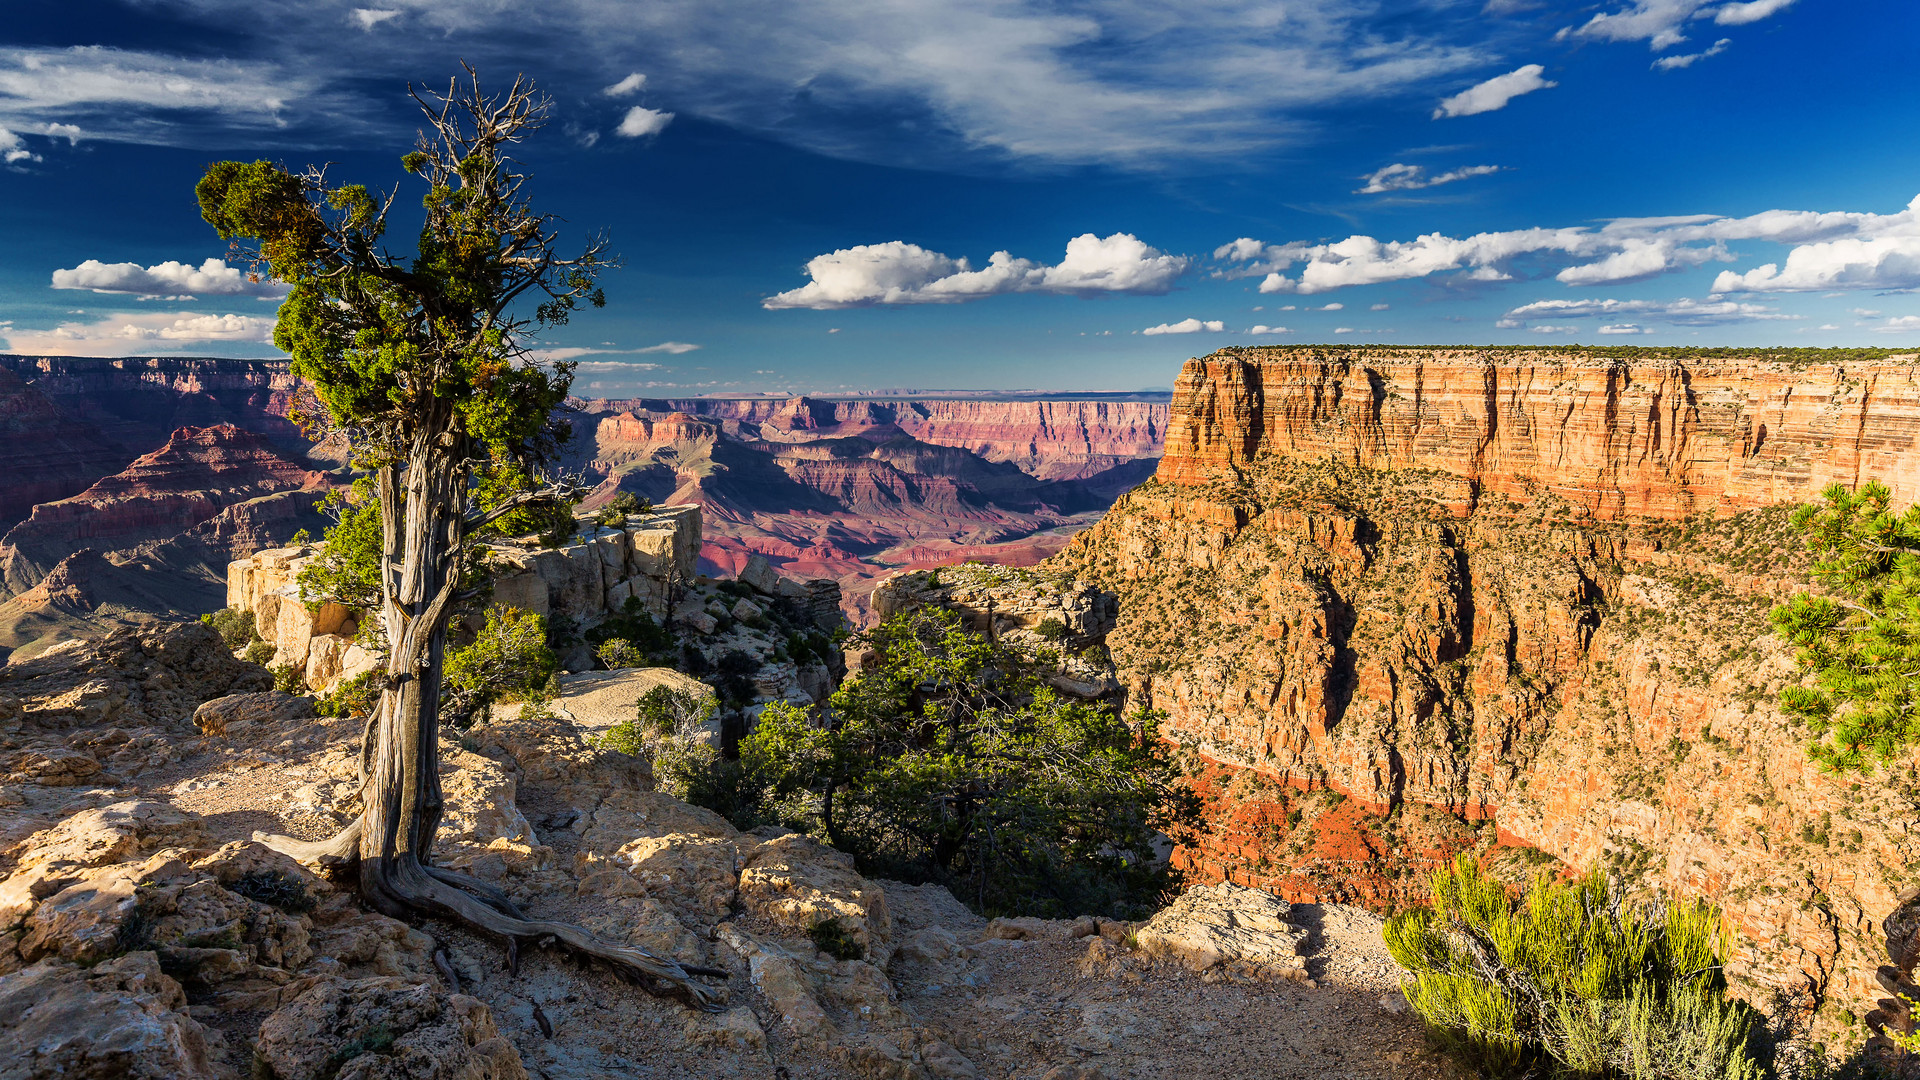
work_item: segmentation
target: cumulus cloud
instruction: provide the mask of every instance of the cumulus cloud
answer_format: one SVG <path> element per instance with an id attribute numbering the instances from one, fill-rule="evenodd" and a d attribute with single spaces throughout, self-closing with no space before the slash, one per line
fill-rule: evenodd
<path id="1" fill-rule="evenodd" d="M 765 299 L 762 307 L 829 309 L 885 304 L 953 303 L 1013 292 L 1043 292 L 1091 295 L 1106 293 L 1165 293 L 1188 266 L 1187 257 L 1165 254 L 1124 232 L 1101 238 L 1089 232 L 1069 240 L 1062 262 L 1050 267 L 1000 251 L 993 253 L 984 267 L 974 270 L 965 257 L 955 258 L 902 241 L 852 247 L 812 258 L 805 267 L 811 283 Z"/>
<path id="2" fill-rule="evenodd" d="M 381 23 L 397 18 L 402 13 L 396 9 L 355 8 L 350 13 L 351 19 L 364 31 L 371 31 Z"/>
<path id="3" fill-rule="evenodd" d="M 1580 37 L 1612 41 L 1648 41 L 1652 49 L 1660 51 L 1688 40 L 1683 28 L 1689 21 L 1710 18 L 1715 24 L 1729 26 L 1746 25 L 1769 17 L 1789 7 L 1795 0 L 1757 0 L 1723 3 L 1713 0 L 1633 0 L 1628 6 L 1617 11 L 1597 13 L 1579 27 L 1569 27 L 1560 31 L 1558 38 Z"/>
<path id="4" fill-rule="evenodd" d="M 1743 273 L 1725 271 L 1715 277 L 1713 292 L 1821 291 L 1835 289 L 1904 289 L 1920 287 L 1920 197 L 1915 197 L 1904 212 L 1890 215 L 1849 215 L 1841 236 L 1793 246 L 1783 264 L 1770 262 Z"/>
<path id="5" fill-rule="evenodd" d="M 190 345 L 225 344 L 258 344 L 270 341 L 275 318 L 231 314 L 144 312 L 109 316 L 89 322 L 66 322 L 48 330 L 7 328 L 4 335 L 8 351 L 38 355 L 119 356 L 155 348 L 173 352 Z"/>
<path id="6" fill-rule="evenodd" d="M 1141 333 L 1148 336 L 1205 332 L 1224 332 L 1225 328 L 1224 322 L 1219 320 L 1202 321 L 1196 318 L 1189 317 L 1176 323 L 1165 323 L 1143 329 Z"/>
<path id="7" fill-rule="evenodd" d="M 1507 74 L 1494 77 L 1441 101 L 1433 113 L 1433 119 L 1474 115 L 1502 109 L 1514 98 L 1540 90 L 1555 87 L 1558 83 L 1543 79 L 1544 67 L 1538 64 L 1527 64 Z"/>
<path id="8" fill-rule="evenodd" d="M 1875 332 L 1890 333 L 1920 334 L 1920 316 L 1909 315 L 1890 318 L 1884 323 L 1873 328 Z"/>
<path id="9" fill-rule="evenodd" d="M 1598 333 L 1605 335 L 1626 335 L 1652 333 L 1652 331 L 1633 324 L 1613 324 L 1611 325 L 1603 325 L 1598 328 Z"/>
<path id="10" fill-rule="evenodd" d="M 1717 325 L 1754 321 L 1786 321 L 1798 318 L 1764 305 L 1723 300 L 1700 301 L 1684 298 L 1672 301 L 1607 299 L 1542 300 L 1517 307 L 1507 312 L 1500 325 L 1514 328 L 1533 318 L 1559 319 L 1597 317 L 1618 318 L 1624 316 L 1655 319 L 1680 325 L 1696 326 Z"/>
<path id="11" fill-rule="evenodd" d="M 91 258 L 72 268 L 55 270 L 51 276 L 51 286 L 56 289 L 85 289 L 100 293 L 136 295 L 145 298 L 168 298 L 198 295 L 252 296 L 267 299 L 279 299 L 286 295 L 288 286 L 275 282 L 251 279 L 238 268 L 228 266 L 223 259 L 208 258 L 198 267 L 175 261 L 168 261 L 144 268 L 133 262 L 107 264 Z"/>
<path id="12" fill-rule="evenodd" d="M 1697 61 L 1718 55 L 1731 45 L 1731 39 L 1721 38 L 1707 49 L 1697 53 L 1674 55 L 1656 59 L 1650 66 L 1656 70 L 1673 70 L 1689 67 Z"/>
<path id="13" fill-rule="evenodd" d="M 1744 273 L 1724 272 L 1714 282 L 1712 292 L 1811 290 L 1920 287 L 1920 197 L 1896 214 L 1772 210 L 1738 218 L 1703 215 L 1616 219 L 1599 227 L 1534 228 L 1451 237 L 1437 232 L 1398 242 L 1360 235 L 1329 243 L 1291 242 L 1274 245 L 1244 236 L 1214 250 L 1221 277 L 1263 277 L 1260 292 L 1309 294 L 1353 286 L 1455 273 L 1466 280 L 1489 282 L 1514 280 L 1514 261 L 1528 255 L 1530 267 L 1546 256 L 1570 263 L 1554 274 L 1561 283 L 1577 287 L 1630 282 L 1715 261 L 1733 261 L 1732 244 L 1749 240 L 1794 245 L 1784 265 L 1770 263 Z"/>
<path id="14" fill-rule="evenodd" d="M 1430 175 L 1424 166 L 1395 163 L 1361 178 L 1366 183 L 1354 193 L 1369 194 L 1424 189 L 1473 177 L 1502 171 L 1501 166 L 1487 165 L 1471 166 Z"/>
<path id="15" fill-rule="evenodd" d="M 10 165 L 16 165 L 23 162 L 37 162 L 42 160 L 40 156 L 27 149 L 23 140 L 15 133 L 0 126 L 0 162 Z"/>
<path id="16" fill-rule="evenodd" d="M 624 137 L 635 138 L 652 136 L 664 131 L 674 118 L 675 113 L 652 109 L 642 106 L 634 106 L 628 110 L 616 129 L 616 133 Z"/>
<path id="17" fill-rule="evenodd" d="M 1261 324 L 1250 327 L 1247 331 L 1248 334 L 1253 335 L 1286 334 L 1294 332 L 1289 328 L 1282 326 L 1270 326 Z"/>
<path id="18" fill-rule="evenodd" d="M 604 96 L 615 97 L 622 97 L 629 96 L 638 92 L 643 88 L 646 82 L 646 75 L 637 72 L 628 75 L 616 82 L 603 88 L 601 92 Z"/>

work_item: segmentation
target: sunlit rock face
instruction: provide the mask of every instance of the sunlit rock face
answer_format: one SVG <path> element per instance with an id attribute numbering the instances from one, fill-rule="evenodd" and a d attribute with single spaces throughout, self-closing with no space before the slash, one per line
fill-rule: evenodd
<path id="1" fill-rule="evenodd" d="M 1046 566 L 1111 588 L 1121 598 L 1117 628 L 1106 638 L 1133 704 L 1165 711 L 1166 731 L 1193 746 L 1211 824 L 1206 838 L 1176 855 L 1201 878 L 1266 886 L 1293 900 L 1352 899 L 1384 908 L 1423 897 L 1425 872 L 1462 849 L 1481 852 L 1517 882 L 1541 867 L 1600 865 L 1634 891 L 1705 896 L 1723 907 L 1741 937 L 1735 972 L 1750 991 L 1831 1023 L 1872 1008 L 1886 948 L 1879 925 L 1912 879 L 1917 761 L 1911 754 L 1871 777 L 1826 777 L 1805 756 L 1808 733 L 1773 705 L 1794 664 L 1765 619 L 1771 605 L 1805 585 L 1806 555 L 1780 504 L 1813 498 L 1826 483 L 1882 478 L 1904 502 L 1920 492 L 1920 395 L 1911 358 L 1797 364 L 1761 357 L 1523 351 L 1242 349 L 1188 362 L 1179 378 L 1160 470 Z"/>

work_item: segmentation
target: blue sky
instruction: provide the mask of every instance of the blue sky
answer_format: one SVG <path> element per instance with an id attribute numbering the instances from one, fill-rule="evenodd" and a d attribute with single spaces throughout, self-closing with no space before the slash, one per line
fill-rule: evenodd
<path id="1" fill-rule="evenodd" d="M 1174 5 L 1133 0 L 857 0 L 801 4 L 738 0 L 550 0 L 537 6 L 473 0 L 74 0 L 7 12 L 0 45 L 0 349 L 27 353 L 265 355 L 276 296 L 240 278 L 195 210 L 191 187 L 208 161 L 230 157 L 333 162 L 332 177 L 392 186 L 416 125 L 406 83 L 442 83 L 463 57 L 500 81 L 525 71 L 554 96 L 554 121 L 528 153 L 540 198 L 581 231 L 606 228 L 627 265 L 608 279 L 609 307 L 551 335 L 545 346 L 580 361 L 579 390 L 603 394 L 942 388 L 1131 389 L 1169 385 L 1181 359 L 1234 343 L 1920 345 L 1920 99 L 1909 79 L 1920 8 L 1909 0 L 1238 0 Z"/>

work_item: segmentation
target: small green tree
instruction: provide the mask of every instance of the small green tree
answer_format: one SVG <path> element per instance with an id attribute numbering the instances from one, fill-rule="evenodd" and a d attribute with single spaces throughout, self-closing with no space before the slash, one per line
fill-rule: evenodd
<path id="1" fill-rule="evenodd" d="M 558 670 L 558 660 L 547 642 L 547 629 L 543 616 L 497 605 L 488 609 L 484 625 L 472 643 L 454 652 L 446 663 L 445 680 L 447 693 L 441 716 L 456 727 L 465 727 L 474 716 L 497 702 L 510 703 L 544 700 L 548 685 Z"/>
<path id="2" fill-rule="evenodd" d="M 515 942 L 553 943 L 682 989 L 699 1006 L 712 1002 L 679 963 L 601 940 L 573 925 L 525 919 L 500 888 L 433 864 L 432 851 L 442 812 L 437 742 L 449 619 L 472 595 L 475 540 L 520 510 L 555 506 L 577 490 L 547 473 L 566 428 L 555 418 L 572 382 L 569 365 L 543 363 L 526 348 L 532 332 L 565 322 L 581 304 L 604 304 L 596 276 L 610 264 L 603 238 L 570 257 L 559 250 L 554 217 L 533 209 L 515 149 L 545 122 L 551 105 L 524 78 L 490 96 L 470 69 L 443 94 L 416 93 L 426 126 L 400 166 L 423 183 L 421 225 L 412 251 L 396 253 L 387 244 L 388 219 L 399 190 L 377 196 L 362 184 L 335 184 L 322 167 L 295 172 L 267 161 L 211 164 L 195 189 L 202 215 L 253 269 L 292 286 L 279 312 L 273 339 L 318 399 L 318 408 L 301 412 L 311 434 L 344 434 L 373 488 L 360 513 L 378 513 L 378 555 L 360 584 L 384 631 L 386 680 L 366 727 L 361 817 L 333 840 L 310 844 L 279 837 L 267 842 L 306 861 L 351 863 L 363 901 L 391 917 L 438 914 Z"/>
<path id="3" fill-rule="evenodd" d="M 1048 688 L 1033 658 L 964 628 L 949 611 L 925 609 L 890 619 L 864 636 L 881 657 L 879 664 L 843 686 L 822 710 L 775 702 L 765 707 L 740 752 L 748 775 L 761 785 L 764 805 L 855 855 L 866 872 L 944 883 L 981 911 L 1066 915 L 1097 911 L 1129 916 L 1149 908 L 1175 880 L 1175 871 L 1155 857 L 1154 842 L 1163 835 L 1184 836 L 1197 819 L 1197 806 L 1178 775 L 1152 713 L 1123 720 L 1111 705 L 1069 701 Z"/>
<path id="4" fill-rule="evenodd" d="M 1392 957 L 1413 976 L 1403 987 L 1408 1001 L 1440 1040 L 1493 1077 L 1542 1076 L 1684 1080 L 1707 1077 L 1755 1080 L 1767 1074 L 1760 1057 L 1764 1021 L 1750 1006 L 1727 999 L 1720 964 L 1732 946 L 1718 912 L 1700 902 L 1673 901 L 1655 910 L 1637 910 L 1618 901 L 1598 870 L 1570 883 L 1539 878 L 1518 902 L 1503 883 L 1483 875 L 1469 852 L 1432 875 L 1433 907 L 1408 909 L 1390 918 L 1383 932 Z"/>
<path id="5" fill-rule="evenodd" d="M 1861 770 L 1897 755 L 1920 740 L 1920 505 L 1893 514 L 1889 488 L 1872 480 L 1855 492 L 1835 483 L 1823 491 L 1823 502 L 1801 506 L 1790 519 L 1804 534 L 1815 558 L 1813 577 L 1829 594 L 1800 594 L 1773 610 L 1771 619 L 1779 635 L 1798 648 L 1797 661 L 1801 673 L 1812 676 L 1812 685 L 1787 686 L 1778 698 L 1783 710 L 1808 722 L 1816 735 L 1808 753 L 1830 771 Z"/>

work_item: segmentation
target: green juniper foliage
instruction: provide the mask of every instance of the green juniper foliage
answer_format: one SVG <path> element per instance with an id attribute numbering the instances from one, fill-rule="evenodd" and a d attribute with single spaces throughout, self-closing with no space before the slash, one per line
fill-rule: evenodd
<path id="1" fill-rule="evenodd" d="M 499 605 L 488 608 L 485 623 L 474 642 L 454 652 L 446 662 L 445 683 L 447 691 L 443 714 L 456 726 L 464 726 L 491 704 L 543 701 L 550 682 L 558 671 L 558 661 L 548 644 L 544 617 Z"/>
<path id="2" fill-rule="evenodd" d="M 1720 965 L 1732 946 L 1718 912 L 1701 902 L 1670 902 L 1657 910 L 1637 911 L 1618 901 L 1598 871 L 1567 883 L 1538 878 L 1522 900 L 1513 900 L 1504 884 L 1483 875 L 1470 853 L 1432 876 L 1433 907 L 1404 910 L 1390 919 L 1383 932 L 1391 954 L 1413 977 L 1403 986 L 1407 999 L 1440 1040 L 1493 1077 L 1546 1076 L 1675 1080 L 1709 1077 L 1748 1080 L 1766 1076 L 1762 1017 L 1742 1002 L 1727 1000 Z"/>
<path id="3" fill-rule="evenodd" d="M 254 612 L 228 607 L 220 611 L 202 615 L 199 620 L 214 629 L 229 648 L 240 648 L 261 640 L 257 632 Z"/>
<path id="4" fill-rule="evenodd" d="M 1020 651 L 966 630 L 950 612 L 926 609 L 895 617 L 863 635 L 882 660 L 841 687 L 824 708 L 799 708 L 781 701 L 767 705 L 740 751 L 746 804 L 733 807 L 735 815 L 766 814 L 815 833 L 855 856 L 864 873 L 943 883 L 977 910 L 1052 915 L 1105 912 L 1126 916 L 1147 911 L 1175 880 L 1175 871 L 1154 856 L 1153 842 L 1164 833 L 1182 837 L 1198 818 L 1194 800 L 1182 785 L 1152 713 L 1122 719 L 1112 705 L 1067 701 L 1045 684 L 1045 669 Z"/>
<path id="5" fill-rule="evenodd" d="M 1800 671 L 1812 675 L 1812 686 L 1789 686 L 1780 693 L 1781 709 L 1808 722 L 1816 735 L 1809 754 L 1830 771 L 1857 771 L 1893 757 L 1920 741 L 1920 584 L 1920 505 L 1895 515 L 1890 508 L 1891 492 L 1876 480 L 1854 492 L 1837 483 L 1825 489 L 1822 502 L 1802 506 L 1792 514 L 1792 523 L 1805 533 L 1815 558 L 1813 576 L 1831 595 L 1800 594 L 1771 613 L 1778 634 L 1797 647 Z"/>

